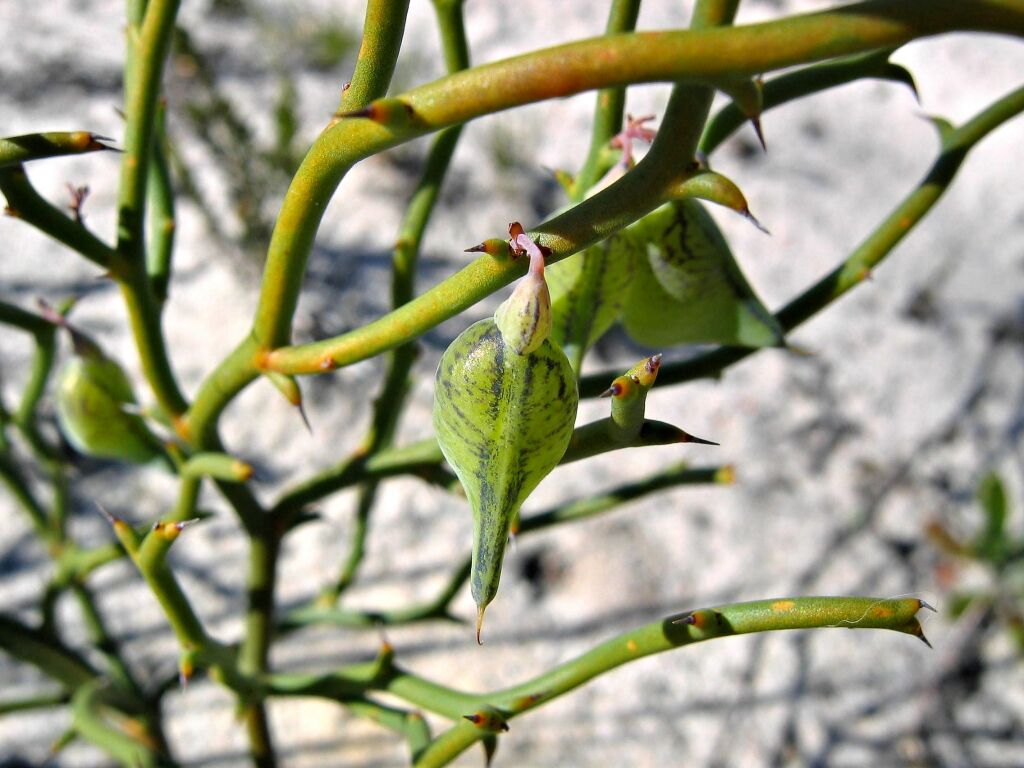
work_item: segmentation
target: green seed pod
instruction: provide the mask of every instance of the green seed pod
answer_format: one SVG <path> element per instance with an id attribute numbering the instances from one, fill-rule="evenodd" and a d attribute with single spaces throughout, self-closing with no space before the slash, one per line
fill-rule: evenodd
<path id="1" fill-rule="evenodd" d="M 478 642 L 484 611 L 497 592 L 511 522 L 525 499 L 561 459 L 572 435 L 578 401 L 576 378 L 563 352 L 546 337 L 550 330 L 550 304 L 543 276 L 543 253 L 522 233 L 512 241 L 531 256 L 530 272 L 494 316 L 471 325 L 446 350 L 437 369 L 433 421 L 440 449 L 463 486 L 473 512 L 471 591 L 478 608 L 477 634 Z"/>
<path id="2" fill-rule="evenodd" d="M 152 434 L 141 417 L 131 410 L 137 403 L 130 381 L 121 367 L 102 352 L 98 345 L 86 336 L 65 325 L 71 334 L 75 351 L 74 356 L 64 364 L 57 377 L 56 408 L 58 422 L 62 432 L 75 449 L 88 456 L 141 463 L 167 458 L 161 441 Z"/>
<path id="3" fill-rule="evenodd" d="M 551 289 L 553 323 L 552 338 L 563 347 L 578 371 L 584 354 L 614 323 L 621 313 L 633 279 L 637 263 L 644 255 L 642 244 L 637 238 L 618 232 L 606 240 L 552 266 L 547 269 L 547 276 Z"/>
<path id="4" fill-rule="evenodd" d="M 698 202 L 687 198 L 661 207 L 627 230 L 646 244 L 646 259 L 641 258 L 623 314 L 623 326 L 636 341 L 653 346 L 662 346 L 686 343 L 714 343 L 753 347 L 783 345 L 782 329 L 748 284 L 715 223 Z"/>

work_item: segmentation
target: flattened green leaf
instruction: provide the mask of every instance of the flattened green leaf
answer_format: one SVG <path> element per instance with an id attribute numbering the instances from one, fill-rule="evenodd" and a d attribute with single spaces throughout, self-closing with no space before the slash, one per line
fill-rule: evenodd
<path id="1" fill-rule="evenodd" d="M 652 346 L 665 346 L 687 343 L 714 343 L 752 347 L 775 346 L 783 344 L 783 332 L 773 315 L 765 308 L 744 277 L 715 223 L 697 201 L 685 199 L 662 206 L 626 231 L 645 245 L 647 258 L 638 259 L 638 265 L 623 313 L 622 322 L 630 336 L 640 343 Z"/>

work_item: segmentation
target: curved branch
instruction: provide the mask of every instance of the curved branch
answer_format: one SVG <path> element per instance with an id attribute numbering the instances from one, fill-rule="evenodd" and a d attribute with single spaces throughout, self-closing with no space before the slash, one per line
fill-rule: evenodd
<path id="1" fill-rule="evenodd" d="M 639 658 L 719 637 L 778 630 L 836 627 L 889 629 L 925 639 L 915 613 L 928 605 L 915 598 L 892 599 L 859 597 L 795 597 L 735 604 L 677 614 L 618 636 L 582 655 L 522 684 L 477 698 L 476 707 L 496 711 L 506 720 L 550 701 L 610 670 Z M 472 744 L 488 735 L 487 731 L 469 722 L 459 722 L 432 742 L 417 758 L 417 768 L 445 765 Z M 401 693 L 393 691 L 406 700 L 429 709 L 434 701 L 432 688 L 405 674 L 402 680 Z"/>
<path id="2" fill-rule="evenodd" d="M 920 183 L 839 266 L 774 314 L 785 332 L 791 331 L 868 278 L 874 269 L 924 218 L 949 187 L 971 148 L 993 130 L 1024 111 L 1024 86 L 1001 98 L 957 129 L 939 126 L 941 145 L 939 156 Z M 720 347 L 689 359 L 672 363 L 663 363 L 659 371 L 659 384 L 664 385 L 717 376 L 727 367 L 755 353 L 758 349 L 735 347 Z M 604 390 L 612 370 L 583 376 L 579 384 L 581 397 L 596 397 Z"/>
<path id="3" fill-rule="evenodd" d="M 188 420 L 194 430 L 205 431 L 227 403 L 264 368 L 287 372 L 314 372 L 361 359 L 407 341 L 480 300 L 521 274 L 521 265 L 482 257 L 456 275 L 391 315 L 352 334 L 309 347 L 277 349 L 290 342 L 291 325 L 307 259 L 324 210 L 346 171 L 362 158 L 435 130 L 516 106 L 594 89 L 640 82 L 691 80 L 705 82 L 749 76 L 787 66 L 898 45 L 913 39 L 960 29 L 1024 35 L 1024 3 L 1020 0 L 986 0 L 968 5 L 956 0 L 936 0 L 925 9 L 913 0 L 879 0 L 762 24 L 722 29 L 638 33 L 581 41 L 470 69 L 412 90 L 398 98 L 411 112 L 410 119 L 381 124 L 369 119 L 343 119 L 325 131 L 314 144 L 289 188 L 271 241 L 253 334 L 202 386 Z M 560 259 L 654 208 L 649 179 L 638 173 L 640 165 L 602 206 L 586 208 L 586 216 L 568 214 L 555 221 L 593 236 L 585 241 L 548 243 Z M 610 211 L 618 212 L 602 228 L 594 223 Z M 635 193 L 643 203 L 636 204 L 627 194 Z M 662 179 L 653 191 L 666 188 Z"/>

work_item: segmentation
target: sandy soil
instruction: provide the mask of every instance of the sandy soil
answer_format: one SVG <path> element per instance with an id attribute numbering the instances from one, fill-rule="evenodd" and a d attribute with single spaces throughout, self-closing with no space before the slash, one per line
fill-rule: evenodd
<path id="1" fill-rule="evenodd" d="M 465 626 L 428 625 L 388 631 L 401 663 L 468 690 L 516 683 L 627 628 L 694 606 L 790 594 L 918 595 L 941 608 L 924 626 L 935 651 L 896 633 L 826 631 L 731 639 L 645 660 L 616 671 L 532 715 L 517 719 L 500 745 L 494 766 L 1024 765 L 1024 673 L 1005 635 L 974 614 L 953 622 L 946 614 L 952 589 L 991 585 L 983 568 L 946 566 L 921 532 L 934 519 L 965 535 L 981 525 L 972 491 L 985 471 L 999 470 L 1019 508 L 1010 524 L 1021 531 L 1024 222 L 1019 191 L 1024 124 L 1018 119 L 974 150 L 949 194 L 868 283 L 790 338 L 809 354 L 763 351 L 717 380 L 654 390 L 648 413 L 723 444 L 629 451 L 556 471 L 526 504 L 527 514 L 635 478 L 674 461 L 736 465 L 735 486 L 672 491 L 587 522 L 519 541 L 512 555 L 480 649 Z M 738 181 L 772 238 L 726 212 L 714 212 L 750 280 L 771 307 L 777 307 L 843 259 L 928 169 L 938 145 L 923 112 L 961 121 L 1019 83 L 1024 47 L 1010 40 L 964 34 L 913 44 L 895 54 L 918 78 L 921 106 L 903 86 L 866 81 L 772 112 L 764 120 L 770 151 L 762 156 L 745 128 L 714 157 L 715 167 Z M 585 95 L 479 120 L 467 129 L 425 246 L 419 286 L 423 289 L 465 263 L 462 248 L 500 232 L 509 220 L 535 221 L 563 203 L 545 168 L 575 168 L 585 152 L 592 97 Z M 0 134 L 84 128 L 119 137 L 121 3 L 95 0 L 0 4 Z M 426 143 L 357 166 L 341 186 L 318 237 L 295 327 L 300 341 L 340 332 L 386 311 L 388 251 Z M 185 3 L 182 21 L 215 63 L 227 94 L 262 140 L 273 131 L 269 111 L 281 68 L 294 75 L 305 143 L 330 114 L 351 63 L 324 72 L 298 67 L 280 37 L 329 19 L 360 28 L 359 3 L 255 3 L 253 17 L 216 16 L 206 3 Z M 226 443 L 259 467 L 263 497 L 342 456 L 360 440 L 380 364 L 370 361 L 306 383 L 312 437 L 271 388 L 261 383 L 247 390 L 223 421 Z M 188 393 L 245 332 L 258 291 L 259 249 L 233 249 L 214 237 L 195 204 L 180 210 L 178 262 L 165 326 L 176 366 Z M 381 491 L 365 566 L 349 600 L 353 607 L 396 607 L 433 594 L 469 546 L 467 505 L 413 480 L 395 480 Z M 118 294 L 87 264 L 13 220 L 0 220 L 0 297 L 29 307 L 37 296 L 83 295 L 74 317 L 137 375 Z M 388 733 L 323 702 L 274 704 L 272 717 L 288 767 L 403 765 L 403 746 Z M 218 513 L 175 548 L 173 564 L 212 632 L 227 641 L 238 637 L 245 553 L 237 523 L 211 491 L 202 505 Z M 599 33 L 604 20 L 591 3 L 522 0 L 514 5 L 468 2 L 468 25 L 475 62 Z M 121 562 L 96 574 L 102 608 L 142 675 L 158 677 L 174 668 L 176 647 L 158 608 L 131 568 Z M 244 742 L 227 695 L 201 681 L 167 699 L 170 733 L 179 758 L 190 765 L 242 766 Z M 174 483 L 154 469 L 130 473 L 115 465 L 83 462 L 75 490 L 74 531 L 88 541 L 108 538 L 91 498 L 137 522 L 155 519 L 173 498 Z M 278 600 L 287 606 L 307 598 L 338 571 L 352 525 L 353 494 L 346 492 L 318 507 L 324 518 L 297 531 L 286 543 Z M 6 495 L 0 498 L 0 610 L 30 613 L 50 571 L 46 558 Z M 66 181 L 91 185 L 87 222 L 104 236 L 112 236 L 117 157 L 106 155 L 37 163 L 30 174 L 42 194 L 61 200 Z M 280 670 L 321 669 L 372 655 L 379 634 L 325 629 L 292 635 L 273 652 Z M 445 346 L 464 326 L 494 310 L 498 295 L 426 335 L 400 443 L 428 435 L 432 373 Z M 39 763 L 69 720 L 62 712 L 0 718 L 0 755 Z M 398 83 L 409 86 L 440 74 L 428 3 L 414 3 Z M 199 183 L 214 203 L 227 196 L 226 174 L 193 131 L 178 119 L 170 125 Z M 29 347 L 6 330 L 0 337 L 4 402 L 18 391 Z M 618 333 L 596 349 L 589 369 L 630 364 L 644 352 Z M 682 25 L 691 4 L 649 1 L 640 19 L 644 29 Z M 4 698 L 40 688 L 35 672 L 0 656 Z M 739 14 L 740 24 L 827 3 L 748 1 Z M 666 86 L 631 89 L 629 110 L 661 112 Z M 74 742 L 59 760 L 70 766 L 105 766 L 101 753 Z M 186 75 L 175 71 L 168 87 L 173 108 L 192 93 Z M 463 618 L 473 612 L 468 590 L 454 605 Z M 586 402 L 580 420 L 601 414 L 604 403 Z M 480 751 L 470 751 L 458 764 L 481 765 Z M 78 615 L 70 603 L 61 612 L 74 627 Z"/>

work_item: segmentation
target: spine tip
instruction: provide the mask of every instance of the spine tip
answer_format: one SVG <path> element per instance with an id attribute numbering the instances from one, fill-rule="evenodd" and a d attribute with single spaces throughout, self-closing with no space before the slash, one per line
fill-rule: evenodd
<path id="1" fill-rule="evenodd" d="M 476 641 L 478 645 L 483 645 L 481 635 L 486 605 L 479 605 L 478 607 L 476 623 Z"/>

